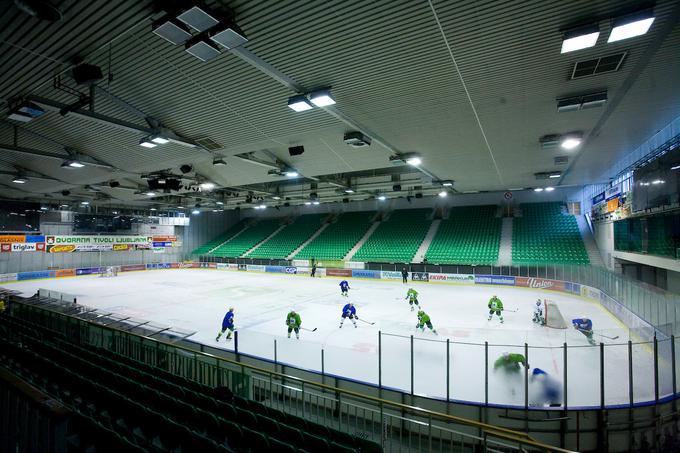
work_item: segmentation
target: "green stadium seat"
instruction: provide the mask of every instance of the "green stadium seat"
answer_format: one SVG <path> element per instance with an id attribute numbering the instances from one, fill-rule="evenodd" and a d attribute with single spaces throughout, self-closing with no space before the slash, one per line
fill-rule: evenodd
<path id="1" fill-rule="evenodd" d="M 321 233 L 294 256 L 295 259 L 309 259 L 314 258 L 317 260 L 342 260 L 347 254 L 359 241 L 370 227 L 372 217 L 376 214 L 373 212 L 349 212 L 340 215 L 336 222 L 332 223 Z"/>
<path id="2" fill-rule="evenodd" d="M 291 223 L 248 255 L 248 258 L 263 259 L 284 259 L 296 249 L 318 230 L 322 225 L 322 221 L 328 214 L 312 214 L 298 217 Z"/>
<path id="3" fill-rule="evenodd" d="M 381 223 L 351 259 L 355 261 L 400 262 L 411 262 L 427 233 L 432 223 L 430 217 L 431 209 L 415 209 L 413 210 L 397 210 L 392 212 L 388 219 Z"/>

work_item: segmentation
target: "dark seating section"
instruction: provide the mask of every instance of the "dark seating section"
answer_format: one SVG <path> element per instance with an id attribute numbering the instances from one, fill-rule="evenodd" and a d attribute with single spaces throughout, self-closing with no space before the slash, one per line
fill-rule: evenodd
<path id="1" fill-rule="evenodd" d="M 0 364 L 71 408 L 77 413 L 69 423 L 70 452 L 169 452 L 319 452 L 338 453 L 383 451 L 379 445 L 268 407 L 260 403 L 235 396 L 225 388 L 215 389 L 177 376 L 160 369 L 103 349 L 78 346 L 61 335 L 17 317 L 0 316 L 0 337 L 4 341 L 0 353 Z"/>

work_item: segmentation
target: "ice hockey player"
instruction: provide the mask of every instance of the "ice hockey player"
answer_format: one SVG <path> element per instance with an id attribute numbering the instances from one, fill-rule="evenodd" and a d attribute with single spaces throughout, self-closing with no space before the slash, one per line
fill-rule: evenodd
<path id="1" fill-rule="evenodd" d="M 229 340 L 232 338 L 232 334 L 234 330 L 234 308 L 230 307 L 223 319 L 221 331 L 217 334 L 216 341 L 218 341 L 222 335 L 227 330 L 229 330 L 225 339 Z"/>
<path id="2" fill-rule="evenodd" d="M 593 338 L 592 321 L 587 318 L 578 318 L 572 320 L 572 324 L 576 330 L 580 332 L 585 335 L 591 345 L 597 345 Z"/>
<path id="3" fill-rule="evenodd" d="M 545 320 L 543 310 L 543 303 L 541 299 L 537 299 L 536 304 L 534 308 L 533 318 L 533 322 L 538 324 L 541 325 L 545 325 Z"/>
<path id="4" fill-rule="evenodd" d="M 339 328 L 342 328 L 345 318 L 349 318 L 354 325 L 355 328 L 357 328 L 356 320 L 360 319 L 356 314 L 356 310 L 352 303 L 350 302 L 343 307 L 342 312 L 342 316 Z"/>
<path id="5" fill-rule="evenodd" d="M 494 294 L 488 303 L 489 313 L 488 321 L 490 321 L 495 313 L 499 318 L 501 323 L 505 322 L 504 321 L 502 314 L 503 309 L 503 305 L 500 299 Z"/>
<path id="6" fill-rule="evenodd" d="M 507 371 L 519 371 L 522 365 L 528 369 L 529 367 L 525 357 L 521 354 L 504 352 L 494 363 L 494 370 L 501 368 L 505 369 Z"/>
<path id="7" fill-rule="evenodd" d="M 294 329 L 297 340 L 299 338 L 299 332 L 301 324 L 301 319 L 299 315 L 292 309 L 288 314 L 286 320 L 286 324 L 288 328 L 288 338 L 291 338 L 291 333 Z"/>
<path id="8" fill-rule="evenodd" d="M 532 369 L 531 382 L 541 385 L 540 397 L 541 403 L 553 407 L 560 406 L 562 403 L 562 385 L 555 379 L 543 370 L 539 368 Z"/>
<path id="9" fill-rule="evenodd" d="M 411 288 L 409 288 L 405 299 L 408 299 L 411 307 L 411 311 L 414 311 L 414 307 L 413 305 L 419 306 L 419 303 L 417 298 L 418 294 L 418 293 L 415 289 Z"/>
<path id="10" fill-rule="evenodd" d="M 351 289 L 348 282 L 346 280 L 342 280 L 339 285 L 341 289 L 341 294 L 346 297 L 348 296 L 348 290 Z"/>
<path id="11" fill-rule="evenodd" d="M 424 330 L 424 326 L 427 326 L 434 334 L 438 335 L 437 331 L 433 327 L 430 317 L 423 310 L 419 310 L 417 314 L 418 319 L 418 323 L 416 327 L 416 328 L 420 328 L 422 333 Z"/>

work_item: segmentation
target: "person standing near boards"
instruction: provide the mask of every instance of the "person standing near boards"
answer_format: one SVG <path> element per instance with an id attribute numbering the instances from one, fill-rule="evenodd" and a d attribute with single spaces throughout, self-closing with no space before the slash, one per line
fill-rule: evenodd
<path id="1" fill-rule="evenodd" d="M 402 276 L 402 280 L 404 284 L 406 284 L 408 280 L 408 272 L 406 268 L 407 267 L 403 267 L 403 268 L 401 272 Z"/>

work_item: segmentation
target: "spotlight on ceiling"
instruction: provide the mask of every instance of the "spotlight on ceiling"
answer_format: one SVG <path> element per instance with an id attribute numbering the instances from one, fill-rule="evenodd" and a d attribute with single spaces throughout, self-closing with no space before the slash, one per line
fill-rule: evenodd
<path id="1" fill-rule="evenodd" d="M 148 137 L 148 139 L 152 142 L 158 144 L 165 144 L 169 143 L 170 140 L 166 138 L 159 134 L 153 134 Z"/>
<path id="2" fill-rule="evenodd" d="M 87 206 L 91 203 L 88 201 L 82 201 L 80 204 L 84 206 Z"/>
<path id="3" fill-rule="evenodd" d="M 215 157 L 213 160 L 213 165 L 216 166 L 226 166 L 227 164 L 225 160 L 221 157 Z"/>
<path id="4" fill-rule="evenodd" d="M 193 169 L 192 165 L 186 164 L 179 166 L 181 172 L 184 174 L 190 173 Z"/>
<path id="5" fill-rule="evenodd" d="M 202 35 L 198 35 L 197 37 L 190 40 L 185 44 L 185 51 L 200 60 L 206 62 L 215 58 L 220 55 L 220 49 L 210 42 L 207 41 Z"/>
<path id="6" fill-rule="evenodd" d="M 654 21 L 655 19 L 652 10 L 646 10 L 644 11 L 621 17 L 614 20 L 613 27 L 607 42 L 610 43 L 646 34 Z"/>
<path id="7" fill-rule="evenodd" d="M 273 196 L 272 198 L 275 200 L 279 200 L 282 198 L 279 196 Z"/>
<path id="8" fill-rule="evenodd" d="M 185 25 L 174 19 L 173 19 L 166 16 L 152 25 L 152 32 L 162 38 L 174 45 L 184 44 L 192 35 L 189 30 Z"/>
<path id="9" fill-rule="evenodd" d="M 443 190 L 444 191 L 440 191 L 438 194 L 439 197 L 444 198 L 448 196 L 448 195 L 447 191 Z"/>
<path id="10" fill-rule="evenodd" d="M 139 145 L 146 148 L 153 148 L 157 146 L 157 144 L 152 141 L 151 141 L 149 137 L 144 137 L 139 141 Z"/>
<path id="11" fill-rule="evenodd" d="M 20 184 L 24 184 L 28 182 L 29 181 L 28 178 L 25 177 L 20 175 L 16 175 L 12 180 L 13 183 Z"/>
<path id="12" fill-rule="evenodd" d="M 405 162 L 410 165 L 413 166 L 418 166 L 422 164 L 422 160 L 420 156 L 413 154 L 414 155 L 405 156 Z"/>
<path id="13" fill-rule="evenodd" d="M 346 188 L 344 191 L 344 193 L 351 194 L 355 192 L 352 188 Z"/>
<path id="14" fill-rule="evenodd" d="M 216 185 L 214 183 L 210 182 L 203 182 L 205 183 L 201 183 L 199 187 L 203 190 L 210 190 L 214 189 Z"/>
<path id="15" fill-rule="evenodd" d="M 289 98 L 288 101 L 288 107 L 297 112 L 309 110 L 313 108 L 313 107 L 307 99 L 306 95 L 297 95 Z"/>
<path id="16" fill-rule="evenodd" d="M 544 189 L 540 187 L 538 187 L 533 189 L 535 190 L 533 191 L 538 192 L 542 192 Z"/>
<path id="17" fill-rule="evenodd" d="M 378 200 L 383 201 L 387 200 L 386 199 L 386 196 L 384 195 L 380 195 L 379 197 L 378 195 Z"/>
<path id="18" fill-rule="evenodd" d="M 156 193 L 152 191 L 147 191 L 145 194 L 150 197 L 152 197 L 156 195 Z"/>
<path id="19" fill-rule="evenodd" d="M 441 184 L 444 187 L 453 187 L 454 184 L 453 181 L 442 181 Z"/>
<path id="20" fill-rule="evenodd" d="M 548 187 L 547 188 L 546 186 L 545 191 L 550 192 L 555 190 L 555 188 L 551 186 Z"/>
<path id="21" fill-rule="evenodd" d="M 82 168 L 86 165 L 81 162 L 82 161 L 76 160 L 65 160 L 61 165 L 62 168 Z"/>
<path id="22" fill-rule="evenodd" d="M 200 33 L 213 27 L 220 22 L 207 11 L 198 6 L 194 6 L 178 15 L 177 19 Z"/>
<path id="23" fill-rule="evenodd" d="M 570 150 L 577 148 L 581 144 L 582 140 L 581 136 L 575 135 L 563 135 L 560 140 L 560 145 L 563 149 Z"/>
<path id="24" fill-rule="evenodd" d="M 299 175 L 299 173 L 297 171 L 290 169 L 283 172 L 286 177 L 298 177 Z"/>
<path id="25" fill-rule="evenodd" d="M 314 205 L 318 205 L 321 203 L 318 201 L 313 201 L 312 204 Z"/>
<path id="26" fill-rule="evenodd" d="M 326 88 L 313 91 L 309 94 L 309 98 L 312 103 L 318 107 L 323 107 L 332 105 L 336 103 L 335 99 L 331 95 L 330 88 Z"/>
<path id="27" fill-rule="evenodd" d="M 561 54 L 592 47 L 596 45 L 599 34 L 599 26 L 596 24 L 589 25 L 565 31 L 563 34 L 563 40 L 561 50 Z"/>
<path id="28" fill-rule="evenodd" d="M 194 215 L 196 215 L 200 214 L 200 210 L 196 209 L 194 209 L 190 212 Z"/>
<path id="29" fill-rule="evenodd" d="M 236 48 L 243 45 L 248 42 L 248 40 L 236 24 L 230 24 L 210 35 L 210 39 L 221 46 L 228 50 Z"/>
<path id="30" fill-rule="evenodd" d="M 41 107 L 35 104 L 28 102 L 23 102 L 10 109 L 7 119 L 16 121 L 21 122 L 28 122 L 43 115 L 45 112 Z"/>

